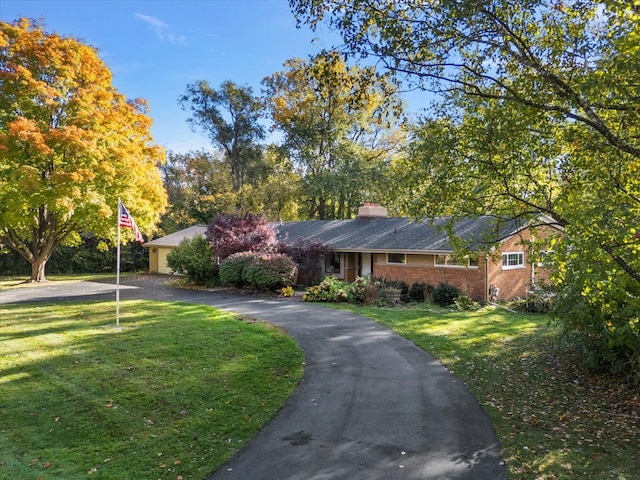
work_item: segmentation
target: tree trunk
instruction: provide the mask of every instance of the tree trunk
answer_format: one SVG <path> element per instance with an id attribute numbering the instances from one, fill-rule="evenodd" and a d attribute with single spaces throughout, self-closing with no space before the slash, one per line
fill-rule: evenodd
<path id="1" fill-rule="evenodd" d="M 32 229 L 31 248 L 27 244 L 15 230 L 9 228 L 5 230 L 6 237 L 4 239 L 8 247 L 16 252 L 26 260 L 31 266 L 31 273 L 30 282 L 46 282 L 45 267 L 47 262 L 51 256 L 55 247 L 58 243 L 55 237 L 46 235 L 50 229 L 46 228 L 36 228 Z M 40 225 L 51 224 L 42 214 Z"/>
<path id="2" fill-rule="evenodd" d="M 30 282 L 46 282 L 45 271 L 45 267 L 48 259 L 48 255 L 45 259 L 43 255 L 42 255 L 37 257 L 33 257 L 33 259 L 31 262 L 31 268 L 32 272 L 31 275 Z"/>

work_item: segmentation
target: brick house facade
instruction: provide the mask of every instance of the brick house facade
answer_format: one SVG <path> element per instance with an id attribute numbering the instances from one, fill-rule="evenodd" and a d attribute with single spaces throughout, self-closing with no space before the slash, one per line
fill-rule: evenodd
<path id="1" fill-rule="evenodd" d="M 331 258 L 326 263 L 325 273 L 352 282 L 359 276 L 373 275 L 378 278 L 402 281 L 408 284 L 423 283 L 435 286 L 446 283 L 456 286 L 472 298 L 484 302 L 492 300 L 507 300 L 525 296 L 532 285 L 548 279 L 548 271 L 534 263 L 530 247 L 531 235 L 546 236 L 559 232 L 559 227 L 550 222 L 542 226 L 533 227 L 513 221 L 497 225 L 494 219 L 487 216 L 467 219 L 456 223 L 453 229 L 457 236 L 471 242 L 477 241 L 478 249 L 471 258 L 456 259 L 448 236 L 444 229 L 449 219 L 436 219 L 433 225 L 404 219 L 387 217 L 385 208 L 377 204 L 365 205 L 359 209 L 359 218 L 351 220 L 290 222 L 278 226 L 279 235 L 286 240 L 320 241 L 331 249 Z M 488 248 L 483 246 L 497 243 L 497 247 Z"/>
<path id="2" fill-rule="evenodd" d="M 330 253 L 324 260 L 324 273 L 352 282 L 359 276 L 373 275 L 378 278 L 403 281 L 408 284 L 424 283 L 436 286 L 443 282 L 454 285 L 478 301 L 507 300 L 525 296 L 533 284 L 546 280 L 548 275 L 544 268 L 534 262 L 529 246 L 532 234 L 540 238 L 560 232 L 560 227 L 549 221 L 535 227 L 516 221 L 498 223 L 490 216 L 463 219 L 452 224 L 455 236 L 476 247 L 472 256 L 456 259 L 450 239 L 444 227 L 449 225 L 450 219 L 439 218 L 430 223 L 415 222 L 408 219 L 387 217 L 387 209 L 377 204 L 366 204 L 359 208 L 358 218 L 347 220 L 325 220 L 288 222 L 272 225 L 277 231 L 279 240 L 286 243 L 319 242 L 330 248 Z M 171 273 L 166 263 L 166 254 L 183 239 L 204 233 L 206 226 L 198 225 L 143 244 L 150 250 L 150 272 Z"/>

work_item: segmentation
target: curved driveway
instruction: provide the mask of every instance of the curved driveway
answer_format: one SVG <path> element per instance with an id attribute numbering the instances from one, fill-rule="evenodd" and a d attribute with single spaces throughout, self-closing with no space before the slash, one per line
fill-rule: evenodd
<path id="1" fill-rule="evenodd" d="M 229 462 L 213 474 L 209 480 L 389 480 L 398 479 L 423 480 L 442 479 L 495 480 L 507 478 L 494 428 L 485 413 L 463 384 L 438 362 L 411 342 L 376 323 L 358 315 L 288 299 L 250 297 L 213 292 L 184 290 L 164 286 L 157 276 L 123 277 L 120 293 L 121 299 L 139 298 L 205 304 L 267 321 L 283 327 L 299 343 L 305 354 L 305 371 L 303 381 L 278 414 L 258 435 Z M 95 282 L 77 282 L 0 291 L 0 303 L 89 298 L 114 299 L 114 285 Z"/>

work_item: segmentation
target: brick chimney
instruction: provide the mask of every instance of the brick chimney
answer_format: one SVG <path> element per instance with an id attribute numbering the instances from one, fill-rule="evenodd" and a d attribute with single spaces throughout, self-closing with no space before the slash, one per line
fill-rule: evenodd
<path id="1" fill-rule="evenodd" d="M 365 202 L 358 210 L 358 218 L 387 218 L 387 207 L 382 206 L 378 203 L 373 203 Z"/>

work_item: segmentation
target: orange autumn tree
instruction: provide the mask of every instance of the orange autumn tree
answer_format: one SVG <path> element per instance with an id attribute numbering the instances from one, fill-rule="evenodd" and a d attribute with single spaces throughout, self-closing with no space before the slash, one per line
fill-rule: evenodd
<path id="1" fill-rule="evenodd" d="M 114 239 L 117 226 L 117 199 L 121 197 L 143 232 L 149 232 L 166 206 L 166 197 L 159 170 L 165 156 L 164 149 L 152 143 L 151 122 L 145 101 L 140 99 L 128 100 L 113 87 L 111 73 L 94 48 L 75 39 L 44 31 L 42 23 L 22 18 L 12 23 L 0 22 L 0 243 L 17 252 L 32 265 L 31 281 L 45 281 L 45 264 L 57 246 L 78 244 L 81 233 L 90 232 L 101 238 Z"/>

